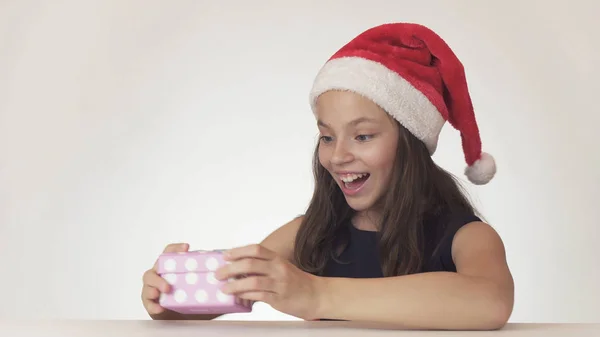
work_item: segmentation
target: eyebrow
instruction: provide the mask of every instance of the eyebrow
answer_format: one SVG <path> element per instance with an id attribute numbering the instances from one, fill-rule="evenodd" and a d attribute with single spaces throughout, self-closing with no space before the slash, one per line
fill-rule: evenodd
<path id="1" fill-rule="evenodd" d="M 362 123 L 376 123 L 378 122 L 374 119 L 365 117 L 361 117 L 351 121 L 349 124 L 355 126 Z M 325 123 L 321 120 L 319 119 L 317 122 L 318 125 L 329 128 L 329 125 Z"/>

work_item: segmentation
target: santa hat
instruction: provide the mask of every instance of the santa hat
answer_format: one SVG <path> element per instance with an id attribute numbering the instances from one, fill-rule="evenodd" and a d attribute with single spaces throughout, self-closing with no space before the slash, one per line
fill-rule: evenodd
<path id="1" fill-rule="evenodd" d="M 310 103 L 314 113 L 317 97 L 328 90 L 346 90 L 355 92 L 373 101 L 397 120 L 416 137 L 424 142 L 431 155 L 436 151 L 439 135 L 446 120 L 461 133 L 463 151 L 467 166 L 465 174 L 473 184 L 485 184 L 491 180 L 496 172 L 496 165 L 492 156 L 481 151 L 480 135 L 467 85 L 463 66 L 444 40 L 431 30 L 421 25 L 408 23 L 389 23 L 372 28 L 359 35 L 340 49 L 329 59 L 318 73 L 310 93 Z"/>

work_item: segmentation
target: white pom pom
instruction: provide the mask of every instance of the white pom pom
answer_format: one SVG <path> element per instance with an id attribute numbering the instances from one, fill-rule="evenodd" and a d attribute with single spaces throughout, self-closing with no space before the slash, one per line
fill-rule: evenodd
<path id="1" fill-rule="evenodd" d="M 471 182 L 477 185 L 482 185 L 488 183 L 494 176 L 496 172 L 496 166 L 494 158 L 490 154 L 483 152 L 481 154 L 481 158 L 474 163 L 470 166 L 465 169 L 465 174 Z"/>

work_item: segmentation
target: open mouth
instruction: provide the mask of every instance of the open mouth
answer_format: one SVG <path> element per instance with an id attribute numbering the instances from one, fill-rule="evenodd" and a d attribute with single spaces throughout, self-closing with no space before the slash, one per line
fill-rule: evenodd
<path id="1" fill-rule="evenodd" d="M 370 176 L 370 174 L 368 173 L 353 173 L 355 174 L 350 174 L 339 177 L 342 181 L 345 188 L 352 191 L 357 190 L 363 186 Z"/>

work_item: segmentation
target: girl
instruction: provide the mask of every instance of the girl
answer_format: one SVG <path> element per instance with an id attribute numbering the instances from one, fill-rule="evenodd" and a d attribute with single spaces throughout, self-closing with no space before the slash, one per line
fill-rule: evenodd
<path id="1" fill-rule="evenodd" d="M 259 244 L 231 249 L 225 256 L 232 263 L 216 271 L 217 278 L 223 280 L 244 274 L 254 275 L 227 283 L 222 291 L 250 301 L 263 301 L 279 311 L 308 320 L 326 319 L 374 322 L 412 329 L 498 329 L 504 326 L 512 313 L 514 292 L 512 276 L 507 265 L 503 243 L 498 234 L 478 216 L 452 176 L 433 162 L 431 155 L 435 152 L 440 131 L 446 120 L 460 132 L 467 166 L 465 173 L 474 184 L 486 184 L 496 172 L 494 158 L 481 151 L 481 143 L 461 63 L 442 39 L 428 28 L 415 24 L 397 23 L 383 25 L 367 30 L 344 46 L 328 60 L 317 76 L 310 94 L 310 102 L 321 136 L 314 155 L 315 191 L 306 213 L 276 230 Z M 155 319 L 214 319 L 216 315 L 183 316 L 163 309 L 156 303 L 161 291 L 168 291 L 169 286 L 152 268 L 145 273 L 142 299 L 148 313 Z M 187 251 L 187 244 L 171 244 L 164 251 Z"/>

